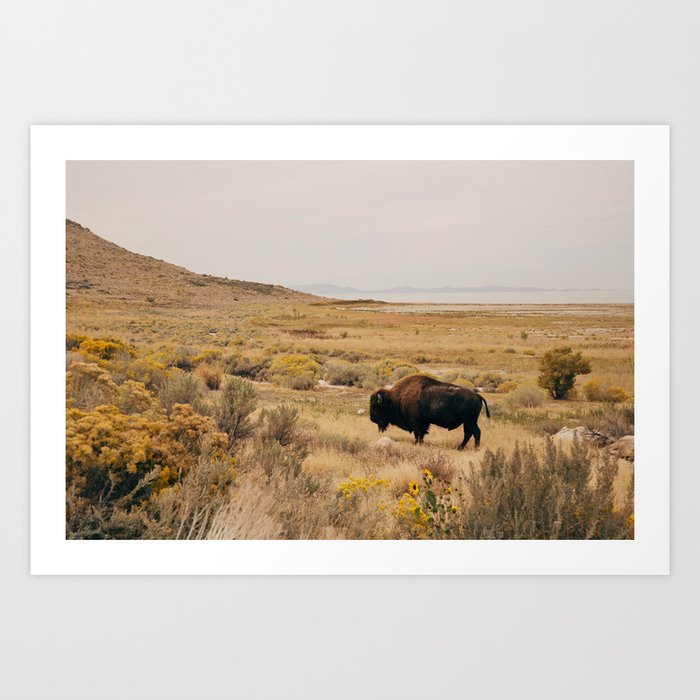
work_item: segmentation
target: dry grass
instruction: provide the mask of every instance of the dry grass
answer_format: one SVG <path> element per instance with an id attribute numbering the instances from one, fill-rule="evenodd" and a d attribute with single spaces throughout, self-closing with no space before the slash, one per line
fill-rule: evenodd
<path id="1" fill-rule="evenodd" d="M 135 348 L 136 357 L 120 357 L 108 362 L 73 352 L 68 357 L 76 397 L 87 410 L 123 391 L 116 386 L 129 379 L 140 381 L 151 412 L 187 400 L 200 412 L 215 415 L 229 371 L 252 371 L 258 379 L 291 356 L 307 356 L 315 369 L 311 390 L 296 390 L 267 381 L 254 381 L 258 409 L 250 415 L 249 430 L 232 444 L 240 470 L 234 491 L 207 514 L 207 524 L 197 537 L 324 537 L 391 536 L 390 509 L 377 516 L 377 505 L 401 496 L 410 481 L 420 481 L 424 468 L 441 474 L 441 481 L 453 483 L 482 467 L 487 450 L 510 453 L 516 444 L 531 445 L 535 455 L 545 455 L 548 434 L 561 427 L 583 424 L 589 419 L 617 431 L 629 430 L 629 421 L 603 403 L 583 401 L 583 392 L 564 401 L 547 400 L 540 406 L 520 408 L 510 393 L 485 393 L 493 418 L 481 417 L 482 449 L 455 450 L 463 434 L 432 427 L 424 446 L 414 446 L 412 436 L 391 426 L 386 434 L 395 442 L 389 449 L 377 448 L 378 430 L 368 419 L 368 398 L 380 368 L 405 362 L 432 376 L 469 382 L 488 376 L 509 387 L 536 384 L 540 356 L 554 347 L 567 344 L 590 360 L 593 372 L 585 378 L 634 394 L 633 308 L 628 305 L 574 306 L 421 306 L 325 301 L 279 288 L 195 275 L 181 268 L 125 251 L 80 228 L 68 226 L 67 331 L 94 337 L 115 337 Z M 371 477 L 388 482 L 372 498 L 354 499 L 355 521 L 335 506 L 336 491 L 349 477 Z M 286 403 L 297 421 L 289 444 L 273 446 L 277 431 L 270 429 L 271 415 Z M 283 477 L 276 475 L 274 459 L 297 447 L 293 460 L 303 460 L 303 469 Z M 623 502 L 634 467 L 621 460 L 614 483 L 615 502 Z M 326 372 L 362 377 L 361 386 L 317 386 L 314 382 Z M 185 381 L 177 368 L 205 357 L 185 379 L 195 388 L 183 399 L 173 383 Z M 109 374 L 98 385 L 78 362 L 93 362 Z M 265 474 L 267 481 L 249 476 L 254 468 Z"/>

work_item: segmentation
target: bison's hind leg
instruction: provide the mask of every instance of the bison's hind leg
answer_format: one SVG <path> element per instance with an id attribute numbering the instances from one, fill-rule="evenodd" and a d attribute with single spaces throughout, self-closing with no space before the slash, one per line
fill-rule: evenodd
<path id="1" fill-rule="evenodd" d="M 473 432 L 473 427 L 465 421 L 464 426 L 464 437 L 462 442 L 458 448 L 459 450 L 463 450 L 471 437 Z"/>
<path id="2" fill-rule="evenodd" d="M 480 443 L 481 431 L 477 424 L 475 424 L 473 428 L 473 432 L 475 443 L 474 448 L 475 446 L 475 450 L 479 450 Z"/>

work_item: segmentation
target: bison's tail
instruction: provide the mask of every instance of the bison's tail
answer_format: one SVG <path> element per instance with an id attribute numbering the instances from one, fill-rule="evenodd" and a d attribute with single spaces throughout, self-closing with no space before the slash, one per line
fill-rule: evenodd
<path id="1" fill-rule="evenodd" d="M 485 407 L 486 413 L 487 418 L 490 418 L 490 414 L 489 410 L 488 405 L 485 399 L 481 394 L 477 394 L 483 403 Z"/>

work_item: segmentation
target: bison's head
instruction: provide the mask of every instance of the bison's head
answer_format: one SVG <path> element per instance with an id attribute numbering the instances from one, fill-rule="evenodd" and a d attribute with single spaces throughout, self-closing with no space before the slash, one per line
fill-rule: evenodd
<path id="1" fill-rule="evenodd" d="M 377 424 L 380 432 L 385 432 L 389 424 L 389 416 L 390 396 L 386 390 L 378 390 L 373 393 L 370 398 L 370 418 L 373 423 Z"/>

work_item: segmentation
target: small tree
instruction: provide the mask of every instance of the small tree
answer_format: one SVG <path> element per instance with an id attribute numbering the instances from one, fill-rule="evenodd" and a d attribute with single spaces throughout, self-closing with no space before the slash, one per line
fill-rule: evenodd
<path id="1" fill-rule="evenodd" d="M 591 370 L 590 362 L 582 356 L 580 352 L 574 353 L 571 347 L 565 346 L 551 349 L 543 355 L 540 362 L 538 384 L 549 392 L 553 398 L 558 400 L 565 398 L 574 386 L 576 375 L 589 374 Z"/>

